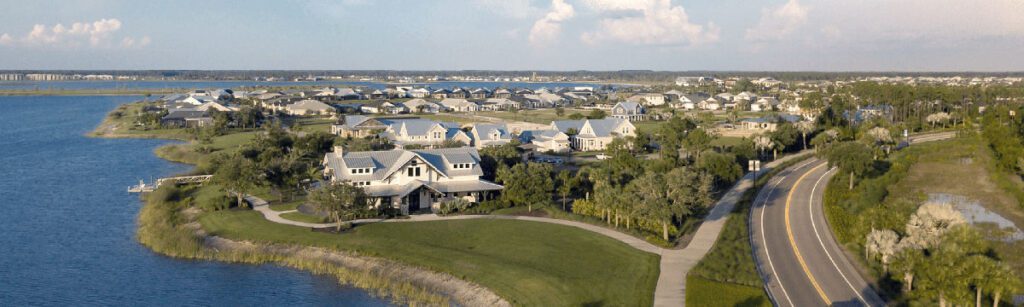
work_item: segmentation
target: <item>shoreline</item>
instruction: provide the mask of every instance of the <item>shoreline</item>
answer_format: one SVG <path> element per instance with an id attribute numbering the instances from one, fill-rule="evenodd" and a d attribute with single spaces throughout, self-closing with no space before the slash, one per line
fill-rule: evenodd
<path id="1" fill-rule="evenodd" d="M 393 303 L 402 304 L 448 305 L 453 302 L 468 306 L 511 306 L 509 302 L 492 291 L 475 283 L 460 279 L 449 274 L 427 270 L 385 259 L 358 255 L 352 253 L 305 246 L 276 244 L 262 244 L 244 241 L 237 241 L 208 235 L 197 220 L 199 210 L 194 208 L 178 210 L 174 212 L 153 213 L 162 205 L 141 196 L 142 207 L 137 216 L 136 240 L 152 251 L 162 255 L 183 259 L 197 259 L 235 263 L 258 264 L 268 263 L 318 274 L 330 275 L 338 280 L 339 284 L 359 288 L 377 297 L 384 297 Z M 84 134 L 85 137 L 116 139 L 158 139 L 189 142 L 181 138 L 164 135 L 117 133 L 119 126 L 111 121 L 109 113 L 95 129 Z M 153 151 L 156 156 L 169 162 L 194 164 L 170 159 L 159 153 L 161 148 L 178 144 L 164 144 Z M 164 222 L 153 218 L 154 213 L 164 218 Z M 175 233 L 179 228 L 184 229 L 188 233 Z M 183 219 L 185 224 L 174 224 Z M 190 240 L 198 244 L 191 247 Z"/>

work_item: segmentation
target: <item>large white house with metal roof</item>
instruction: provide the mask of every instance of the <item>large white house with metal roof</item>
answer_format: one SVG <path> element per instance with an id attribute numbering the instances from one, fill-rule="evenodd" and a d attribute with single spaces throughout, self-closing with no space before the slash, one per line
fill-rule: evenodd
<path id="1" fill-rule="evenodd" d="M 618 118 L 607 118 L 603 119 L 567 120 L 553 121 L 550 129 L 559 131 L 570 136 L 570 144 L 572 149 L 580 151 L 591 151 L 604 150 L 607 144 L 619 137 L 636 136 L 635 127 L 629 120 Z"/>
<path id="2" fill-rule="evenodd" d="M 372 199 L 371 203 L 377 206 L 388 206 L 401 210 L 403 215 L 429 208 L 435 208 L 443 199 L 460 198 L 473 202 L 477 202 L 492 198 L 503 186 L 479 178 L 484 174 L 480 165 L 481 159 L 477 150 L 471 147 L 417 150 L 405 150 L 346 152 L 340 147 L 335 147 L 334 152 L 327 153 L 323 159 L 324 175 L 332 183 L 347 183 L 362 188 Z"/>

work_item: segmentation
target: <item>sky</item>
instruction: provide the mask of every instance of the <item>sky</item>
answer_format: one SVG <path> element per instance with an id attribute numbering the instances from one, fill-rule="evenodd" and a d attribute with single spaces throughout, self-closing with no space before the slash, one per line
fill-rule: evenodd
<path id="1" fill-rule="evenodd" d="M 947 0 L 553 0 L 313 0 L 239 1 L 0 0 L 0 69 L 122 69 L 445 70 L 651 70 L 674 71 L 701 70 L 772 71 L 1024 71 L 1024 0 L 951 1 Z"/>

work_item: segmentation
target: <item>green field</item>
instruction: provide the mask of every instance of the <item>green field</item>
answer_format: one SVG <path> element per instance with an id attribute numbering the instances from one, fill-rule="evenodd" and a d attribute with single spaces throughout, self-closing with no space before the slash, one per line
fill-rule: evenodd
<path id="1" fill-rule="evenodd" d="M 210 234 L 233 239 L 257 242 L 295 244 L 356 252 L 365 255 L 387 258 L 407 264 L 447 273 L 484 286 L 516 305 L 537 306 L 651 306 L 659 269 L 659 256 L 643 252 L 615 240 L 577 228 L 536 222 L 501 220 L 473 220 L 370 224 L 339 234 L 312 232 L 308 229 L 269 222 L 253 211 L 219 211 L 202 215 L 199 221 Z"/>
<path id="2" fill-rule="evenodd" d="M 328 222 L 327 218 L 321 216 L 311 215 L 299 212 L 290 212 L 281 214 L 281 217 L 289 220 L 301 222 L 312 223 L 323 223 Z"/>
<path id="3" fill-rule="evenodd" d="M 706 279 L 692 275 L 687 277 L 687 284 L 686 305 L 691 306 L 713 307 L 716 306 L 748 306 L 752 307 L 757 306 L 772 306 L 771 302 L 765 294 L 764 290 L 760 288 L 721 282 Z"/>

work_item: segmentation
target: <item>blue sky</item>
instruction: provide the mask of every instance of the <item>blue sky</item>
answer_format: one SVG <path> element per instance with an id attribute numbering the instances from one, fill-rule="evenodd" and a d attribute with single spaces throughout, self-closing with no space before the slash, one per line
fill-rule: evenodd
<path id="1" fill-rule="evenodd" d="M 949 0 L 861 0 L 857 1 L 791 0 L 754 1 L 744 0 L 430 0 L 150 1 L 83 0 L 79 1 L 28 1 L 0 0 L 6 2 L 0 12 L 0 69 L 365 69 L 452 70 L 475 69 L 512 70 L 615 70 L 630 69 L 681 70 L 960 71 L 1024 71 L 1024 17 L 1024 0 L 955 1 Z"/>

